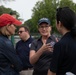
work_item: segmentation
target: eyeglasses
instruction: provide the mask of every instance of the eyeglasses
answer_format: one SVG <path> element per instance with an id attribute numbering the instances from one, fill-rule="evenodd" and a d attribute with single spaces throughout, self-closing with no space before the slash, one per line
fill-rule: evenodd
<path id="1" fill-rule="evenodd" d="M 20 34 L 26 31 L 18 31 L 19 34 L 20 32 Z"/>
<path id="2" fill-rule="evenodd" d="M 39 28 L 43 29 L 44 28 L 48 28 L 49 26 L 50 25 L 46 26 L 39 26 Z"/>

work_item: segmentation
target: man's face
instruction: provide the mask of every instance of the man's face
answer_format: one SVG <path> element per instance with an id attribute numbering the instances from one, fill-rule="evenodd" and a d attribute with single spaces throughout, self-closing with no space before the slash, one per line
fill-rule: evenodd
<path id="1" fill-rule="evenodd" d="M 24 27 L 21 27 L 18 32 L 19 35 L 21 39 L 23 39 L 28 35 L 28 31 L 26 31 Z"/>

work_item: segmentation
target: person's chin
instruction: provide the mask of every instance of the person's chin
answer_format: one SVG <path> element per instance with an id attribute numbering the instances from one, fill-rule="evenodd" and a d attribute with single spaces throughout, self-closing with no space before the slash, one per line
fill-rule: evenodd
<path id="1" fill-rule="evenodd" d="M 14 32 L 12 33 L 10 34 L 13 35 L 16 33 Z"/>
<path id="2" fill-rule="evenodd" d="M 47 34 L 43 34 L 43 36 L 49 36 Z"/>

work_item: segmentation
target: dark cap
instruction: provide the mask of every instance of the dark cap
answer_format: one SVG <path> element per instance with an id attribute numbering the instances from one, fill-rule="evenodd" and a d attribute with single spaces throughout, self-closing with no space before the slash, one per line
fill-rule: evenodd
<path id="1" fill-rule="evenodd" d="M 0 27 L 3 27 L 9 24 L 13 24 L 17 26 L 21 25 L 23 23 L 18 20 L 12 17 L 11 15 L 7 14 L 2 14 L 0 17 Z"/>
<path id="2" fill-rule="evenodd" d="M 42 23 L 48 23 L 46 24 L 50 25 L 50 20 L 47 18 L 42 18 L 38 21 L 38 25 L 40 25 Z"/>

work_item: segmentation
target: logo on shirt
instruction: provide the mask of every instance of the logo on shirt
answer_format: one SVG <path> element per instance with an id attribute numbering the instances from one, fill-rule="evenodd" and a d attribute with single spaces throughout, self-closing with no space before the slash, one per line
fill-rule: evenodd
<path id="1" fill-rule="evenodd" d="M 31 46 L 31 42 L 29 45 L 29 49 Z"/>

